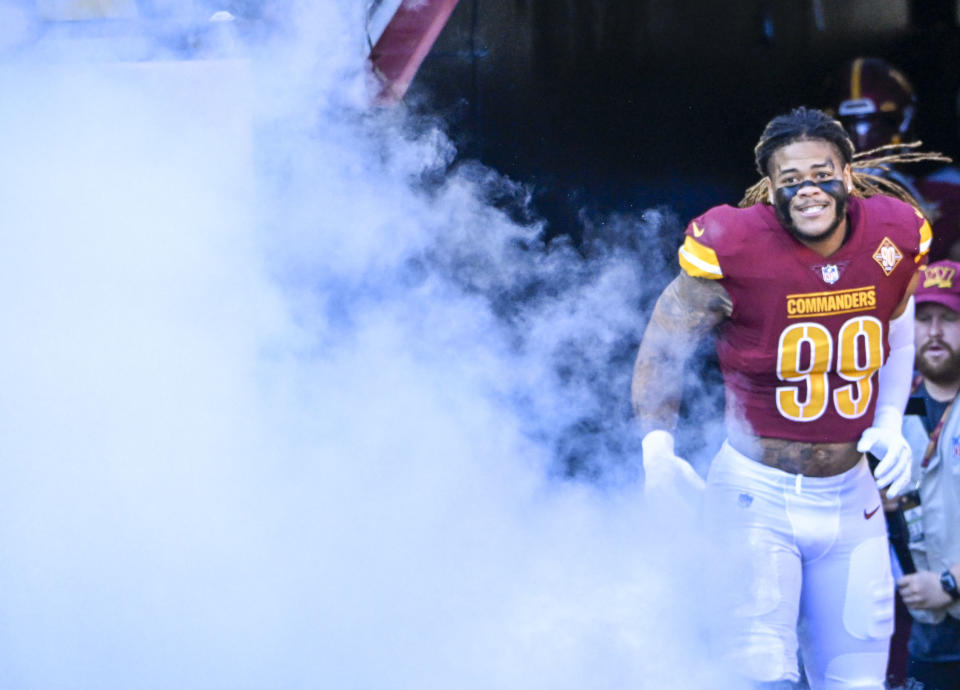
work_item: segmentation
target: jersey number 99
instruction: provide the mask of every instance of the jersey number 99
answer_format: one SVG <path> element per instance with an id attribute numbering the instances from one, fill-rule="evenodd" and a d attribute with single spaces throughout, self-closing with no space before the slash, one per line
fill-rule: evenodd
<path id="1" fill-rule="evenodd" d="M 859 316 L 847 320 L 839 330 L 836 346 L 836 370 L 839 376 L 850 383 L 837 387 L 832 393 L 829 389 L 828 368 L 834 357 L 834 343 L 831 333 L 819 323 L 805 322 L 790 325 L 781 333 L 778 350 L 777 373 L 779 380 L 794 383 L 803 383 L 804 387 L 787 385 L 776 388 L 776 405 L 781 415 L 793 421 L 804 422 L 814 421 L 823 415 L 830 400 L 840 416 L 851 419 L 858 418 L 866 412 L 873 394 L 872 376 L 881 366 L 883 357 L 882 326 L 879 320 L 870 316 Z"/>

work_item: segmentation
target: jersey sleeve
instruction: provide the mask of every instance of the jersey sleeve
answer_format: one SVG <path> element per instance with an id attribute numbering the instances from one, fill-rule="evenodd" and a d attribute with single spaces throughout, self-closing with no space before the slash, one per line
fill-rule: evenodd
<path id="1" fill-rule="evenodd" d="M 930 246 L 933 242 L 933 231 L 930 227 L 930 224 L 924 219 L 923 223 L 920 227 L 920 250 L 914 260 L 918 263 L 925 262 L 929 256 L 930 252 Z"/>
<path id="2" fill-rule="evenodd" d="M 919 245 L 918 252 L 915 258 L 915 263 L 921 264 L 927 260 L 932 242 L 933 236 L 931 225 L 918 211 L 917 214 L 922 221 L 919 230 Z"/>
<path id="3" fill-rule="evenodd" d="M 717 280 L 722 279 L 724 275 L 716 250 L 710 246 L 716 239 L 716 232 L 707 232 L 711 224 L 708 213 L 693 220 L 686 229 L 684 242 L 678 251 L 680 265 L 684 271 L 693 277 Z"/>
<path id="4" fill-rule="evenodd" d="M 890 209 L 890 217 L 895 218 L 899 217 L 899 222 L 905 229 L 910 241 L 908 245 L 914 252 L 914 263 L 919 264 L 926 262 L 932 243 L 933 235 L 931 226 L 927 219 L 920 210 L 913 206 L 898 200 L 891 200 L 887 202 L 896 206 Z"/>

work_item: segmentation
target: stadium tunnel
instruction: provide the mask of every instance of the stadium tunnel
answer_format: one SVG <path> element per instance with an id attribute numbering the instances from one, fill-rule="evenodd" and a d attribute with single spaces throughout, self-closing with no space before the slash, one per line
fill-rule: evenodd
<path id="1" fill-rule="evenodd" d="M 458 147 L 458 160 L 478 160 L 527 186 L 532 196 L 532 216 L 546 220 L 545 240 L 569 239 L 587 256 L 595 245 L 615 245 L 636 252 L 639 261 L 670 264 L 686 221 L 711 206 L 737 202 L 756 178 L 751 150 L 769 118 L 798 105 L 824 106 L 824 82 L 837 65 L 859 54 L 886 58 L 910 75 L 919 98 L 917 128 L 928 148 L 956 156 L 958 145 L 957 95 L 960 84 L 960 3 L 954 1 L 858 0 L 835 4 L 818 0 L 753 0 L 732 4 L 707 3 L 700 0 L 459 0 L 403 99 L 414 112 L 441 116 Z M 599 414 L 587 414 L 557 451 L 562 464 L 571 475 L 590 474 L 591 457 L 605 454 L 630 458 L 631 448 L 610 448 L 610 426 L 631 425 L 629 406 L 615 395 Z M 700 362 L 694 378 L 706 385 L 698 403 L 702 418 L 722 418 L 722 386 L 711 342 L 705 341 L 693 360 Z M 619 213 L 639 219 L 651 208 L 667 217 L 657 247 L 631 236 L 631 224 L 606 222 Z M 705 433 L 684 408 L 678 432 L 685 458 L 712 455 Z M 629 371 L 636 349 L 635 337 L 627 337 L 596 377 L 616 390 L 612 372 Z"/>
<path id="2" fill-rule="evenodd" d="M 798 104 L 817 105 L 824 79 L 838 64 L 855 55 L 870 54 L 890 60 L 911 76 L 919 98 L 918 130 L 928 146 L 955 156 L 958 150 L 957 94 L 960 83 L 960 3 L 956 0 L 849 0 L 841 4 L 818 0 L 751 0 L 725 5 L 688 0 L 367 0 L 368 31 L 376 65 L 376 46 L 387 26 L 406 10 L 430 10 L 427 20 L 392 27 L 407 32 L 407 54 L 389 77 L 401 85 L 394 104 L 442 125 L 458 149 L 452 165 L 475 160 L 521 184 L 531 195 L 500 200 L 505 210 L 544 222 L 544 240 L 564 239 L 588 256 L 592 246 L 616 244 L 664 266 L 671 262 L 685 221 L 714 204 L 735 203 L 755 178 L 751 150 L 766 120 Z M 156 47 L 144 45 L 145 35 L 163 37 L 164 49 L 188 59 L 207 56 L 217 45 L 217 19 L 229 20 L 251 37 L 284 15 L 284 2 L 196 0 L 187 4 L 153 0 L 0 0 L 0 11 L 21 8 L 21 40 L 66 39 L 98 36 L 132 60 L 149 60 Z M 632 423 L 624 380 L 636 350 L 636 333 L 625 333 L 603 362 L 581 357 L 580 370 L 557 373 L 589 379 L 598 404 L 569 429 L 556 448 L 561 472 L 590 475 L 592 457 L 603 455 L 635 459 L 635 448 L 619 445 Z M 635 225 L 607 221 L 618 214 L 640 219 L 650 208 L 660 213 L 662 234 L 656 247 L 630 233 Z M 708 343 L 704 345 L 701 376 L 720 388 Z M 578 361 L 583 343 L 558 344 L 558 361 Z M 0 41 L 0 51 L 15 53 L 18 46 Z M 694 427 L 690 443 L 701 444 Z"/>
<path id="3" fill-rule="evenodd" d="M 957 96 L 960 85 L 960 4 L 954 0 L 850 0 L 839 4 L 815 0 L 751 0 L 735 3 L 711 3 L 697 0 L 460 0 L 406 96 L 414 107 L 444 114 L 463 158 L 475 158 L 520 181 L 532 183 L 539 212 L 551 222 L 549 233 L 580 237 L 580 211 L 640 210 L 665 203 L 684 221 L 715 203 L 736 203 L 743 189 L 754 181 L 751 150 L 766 120 L 796 104 L 819 105 L 824 77 L 842 61 L 863 54 L 879 56 L 901 67 L 912 79 L 920 100 L 917 128 L 928 147 L 954 155 L 958 150 Z"/>
<path id="4" fill-rule="evenodd" d="M 960 123 L 957 116 L 960 75 L 960 0 L 848 0 L 840 4 L 817 0 L 753 0 L 721 4 L 687 0 L 366 0 L 368 32 L 378 33 L 405 11 L 427 9 L 425 26 L 399 27 L 417 33 L 416 55 L 400 79 L 405 107 L 443 119 L 458 148 L 459 160 L 477 160 L 532 188 L 537 214 L 547 220 L 549 236 L 564 235 L 580 240 L 582 212 L 637 211 L 664 204 L 685 220 L 715 203 L 734 202 L 754 178 L 750 150 L 768 118 L 798 104 L 821 105 L 823 79 L 841 62 L 857 55 L 875 55 L 900 67 L 912 80 L 919 99 L 916 128 L 928 147 L 954 156 L 960 148 Z M 8 26 L 21 16 L 29 39 L 98 33 L 117 45 L 126 39 L 131 59 L 142 59 L 143 24 L 186 56 L 204 51 L 217 27 L 212 17 L 230 17 L 252 35 L 284 14 L 290 0 L 0 0 L 0 17 Z M 0 52 L 11 52 L 11 39 L 0 37 Z"/>

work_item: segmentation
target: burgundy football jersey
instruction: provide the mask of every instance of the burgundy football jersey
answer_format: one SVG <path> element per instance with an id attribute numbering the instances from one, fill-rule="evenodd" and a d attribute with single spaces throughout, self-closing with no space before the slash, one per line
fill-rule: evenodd
<path id="1" fill-rule="evenodd" d="M 890 197 L 876 196 L 866 199 L 851 197 L 848 204 L 849 235 L 843 246 L 830 257 L 821 256 L 791 236 L 777 220 L 773 207 L 762 203 L 745 209 L 719 206 L 690 222 L 680 254 L 681 267 L 694 277 L 720 280 L 733 302 L 732 315 L 717 330 L 717 351 L 725 383 L 727 423 L 758 436 L 810 442 L 855 442 L 872 422 L 877 390 L 877 372 L 888 354 L 888 319 L 902 299 L 931 242 L 931 228 L 913 207 Z"/>

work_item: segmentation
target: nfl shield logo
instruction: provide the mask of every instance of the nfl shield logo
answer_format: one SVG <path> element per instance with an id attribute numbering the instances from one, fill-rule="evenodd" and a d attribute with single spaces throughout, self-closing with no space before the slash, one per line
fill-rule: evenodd
<path id="1" fill-rule="evenodd" d="M 839 273 L 838 266 L 833 264 L 829 264 L 821 267 L 822 275 L 824 281 L 829 284 L 835 283 L 839 278 Z"/>

